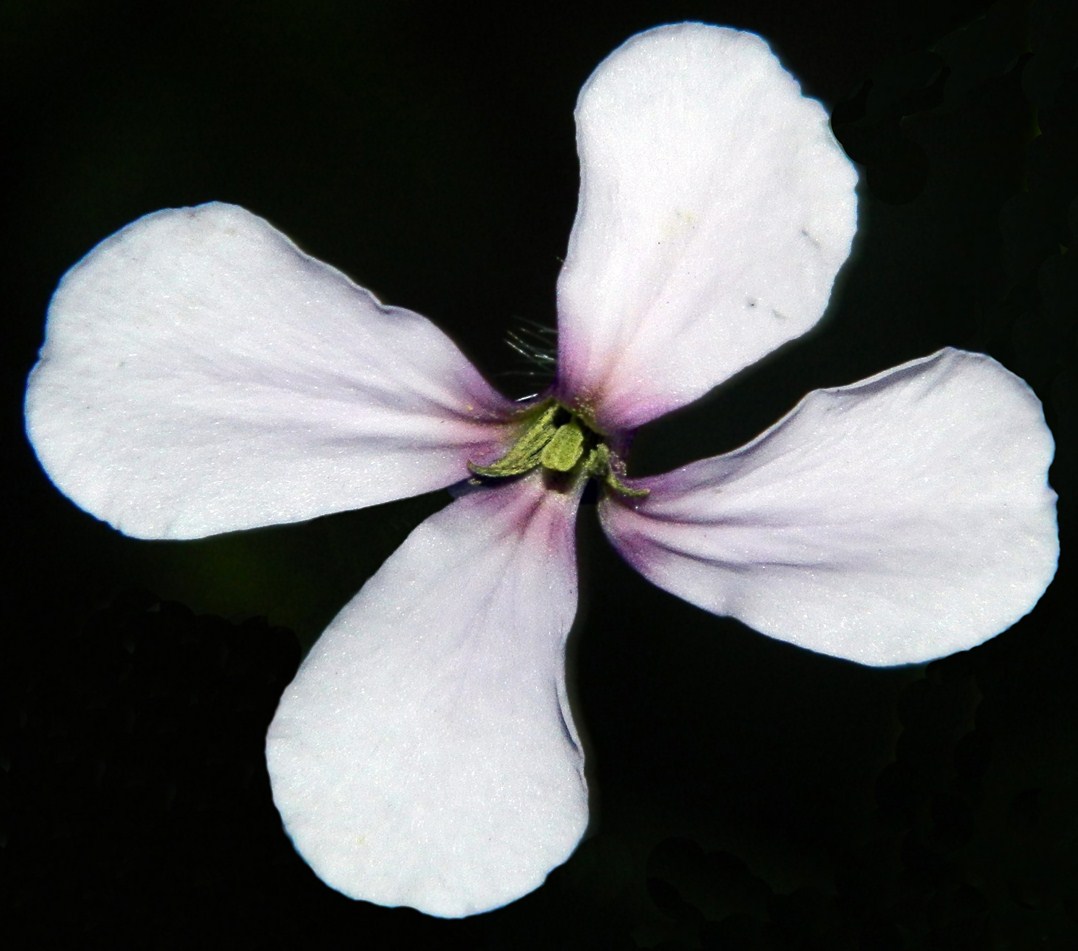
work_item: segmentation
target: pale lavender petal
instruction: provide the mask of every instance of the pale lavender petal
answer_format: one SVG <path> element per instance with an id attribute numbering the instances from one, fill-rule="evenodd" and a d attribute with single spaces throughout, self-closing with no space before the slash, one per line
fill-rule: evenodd
<path id="1" fill-rule="evenodd" d="M 695 399 L 748 364 L 815 325 L 826 307 L 836 272 L 847 257 L 856 225 L 855 172 L 830 131 L 827 114 L 818 102 L 805 98 L 762 39 L 752 34 L 692 23 L 659 28 L 633 37 L 600 65 L 580 93 L 576 114 L 581 173 L 579 207 L 558 289 L 559 325 L 559 391 L 565 399 L 590 410 L 601 428 L 612 431 L 629 429 Z"/>
<path id="2" fill-rule="evenodd" d="M 601 510 L 606 532 L 623 555 L 657 585 L 716 614 L 731 615 L 763 633 L 820 652 L 876 666 L 920 662 L 974 646 L 1006 629 L 1032 609 L 1055 573 L 1058 551 L 1055 495 L 1046 482 L 1054 447 L 1039 401 L 1026 384 L 987 356 L 948 349 L 850 386 L 811 393 L 790 414 L 743 449 L 635 483 L 651 489 L 651 495 L 634 505 L 608 498 Z"/>
<path id="3" fill-rule="evenodd" d="M 537 472 L 512 483 L 468 493 L 419 526 L 322 635 L 284 695 L 267 737 L 267 755 L 275 801 L 298 851 L 326 883 L 349 896 L 387 905 L 409 905 L 434 916 L 457 917 L 493 909 L 534 889 L 573 851 L 588 822 L 582 753 L 565 693 L 564 648 L 577 603 L 573 524 L 580 494 L 549 491 Z"/>
<path id="4" fill-rule="evenodd" d="M 235 206 L 211 204 L 149 214 L 103 242 L 65 276 L 50 304 L 45 345 L 29 381 L 25 410 L 29 436 L 49 477 L 77 504 L 131 536 L 185 538 L 317 516 L 438 489 L 466 477 L 468 460 L 484 461 L 498 454 L 510 433 L 504 422 L 514 407 L 492 390 L 450 340 L 422 316 L 385 306 L 333 268 L 312 260 L 263 220 Z"/>

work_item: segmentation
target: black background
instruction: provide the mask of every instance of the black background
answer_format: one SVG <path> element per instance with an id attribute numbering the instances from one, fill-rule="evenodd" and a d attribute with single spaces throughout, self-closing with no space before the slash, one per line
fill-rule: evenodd
<path id="1" fill-rule="evenodd" d="M 7 946 L 206 947 L 756 948 L 1068 948 L 1078 933 L 1078 658 L 1067 594 L 1075 454 L 1078 185 L 1078 29 L 1068 4 L 931 0 L 913 3 L 776 2 L 535 4 L 518 8 L 416 3 L 300 3 L 290 1 L 173 8 L 121 2 L 0 3 L 5 192 L 3 408 L 8 566 L 3 601 L 3 929 Z M 242 203 L 388 301 L 428 314 L 507 392 L 520 396 L 531 384 L 504 336 L 524 321 L 554 322 L 554 284 L 575 210 L 577 173 L 571 113 L 578 88 L 600 59 L 638 29 L 691 17 L 760 31 L 811 93 L 832 108 L 835 133 L 862 170 L 859 237 L 822 326 L 692 407 L 641 432 L 631 471 L 649 473 L 739 446 L 788 410 L 811 388 L 848 383 L 949 344 L 990 353 L 1033 385 L 1056 435 L 1063 554 L 1058 579 L 1030 616 L 980 649 L 921 667 L 877 671 L 799 651 L 697 610 L 644 583 L 608 549 L 589 510 L 580 519 L 581 611 L 572 642 L 576 716 L 587 737 L 594 820 L 588 840 L 537 892 L 500 911 L 456 923 L 349 901 L 322 885 L 291 850 L 272 805 L 261 755 L 264 731 L 302 650 L 444 494 L 284 527 L 187 544 L 129 541 L 71 506 L 42 475 L 22 432 L 21 399 L 55 281 L 95 243 L 146 211 L 216 199 Z"/>

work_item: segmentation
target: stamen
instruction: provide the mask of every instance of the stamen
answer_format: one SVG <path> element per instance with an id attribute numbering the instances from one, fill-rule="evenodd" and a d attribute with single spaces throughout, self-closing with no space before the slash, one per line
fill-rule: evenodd
<path id="1" fill-rule="evenodd" d="M 601 436 L 588 426 L 579 415 L 552 401 L 531 409 L 521 417 L 524 424 L 516 441 L 502 457 L 487 465 L 468 462 L 468 468 L 475 476 L 494 479 L 518 476 L 539 467 L 555 473 L 576 473 L 577 477 L 598 479 L 610 490 L 629 497 L 644 497 L 649 490 L 631 488 L 623 482 L 624 464 L 608 447 Z"/>

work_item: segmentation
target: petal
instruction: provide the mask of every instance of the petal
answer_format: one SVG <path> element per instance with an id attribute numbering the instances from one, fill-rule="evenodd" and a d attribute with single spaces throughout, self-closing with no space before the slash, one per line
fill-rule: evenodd
<path id="1" fill-rule="evenodd" d="M 387 905 L 409 905 L 434 916 L 457 917 L 489 910 L 532 891 L 573 851 L 588 822 L 582 753 L 565 695 L 564 644 L 576 610 L 574 519 L 579 495 L 546 491 L 538 474 L 504 486 L 470 492 L 419 526 L 323 634 L 283 697 L 266 742 L 275 802 L 298 851 L 325 882 L 348 896 Z"/>
<path id="2" fill-rule="evenodd" d="M 752 34 L 692 23 L 655 29 L 632 38 L 600 65 L 581 91 L 576 112 L 581 173 L 579 207 L 559 283 L 559 390 L 563 401 L 589 408 L 600 427 L 610 432 L 631 428 L 695 399 L 748 364 L 815 325 L 826 307 L 835 274 L 848 255 L 856 224 L 855 173 L 830 131 L 827 115 L 819 103 L 805 98 L 762 39 Z"/>
<path id="3" fill-rule="evenodd" d="M 877 666 L 921 662 L 975 646 L 1005 629 L 1031 610 L 1054 575 L 1058 552 L 1055 495 L 1046 483 L 1054 446 L 1038 400 L 1025 383 L 985 355 L 944 350 L 856 384 L 810 393 L 790 414 L 744 448 L 638 483 L 652 493 L 634 507 L 607 500 L 601 509 L 604 526 L 619 551 L 655 584 L 713 613 L 734 616 L 762 633 L 820 652 Z"/>
<path id="4" fill-rule="evenodd" d="M 452 342 L 423 317 L 381 304 L 335 269 L 310 259 L 266 222 L 235 206 L 212 204 L 149 214 L 103 242 L 65 276 L 50 304 L 45 344 L 28 386 L 25 409 L 29 436 L 47 473 L 78 505 L 132 536 L 185 538 L 312 517 L 441 488 L 467 476 L 466 462 L 495 456 L 509 435 L 503 424 L 513 407 L 490 388 Z"/>

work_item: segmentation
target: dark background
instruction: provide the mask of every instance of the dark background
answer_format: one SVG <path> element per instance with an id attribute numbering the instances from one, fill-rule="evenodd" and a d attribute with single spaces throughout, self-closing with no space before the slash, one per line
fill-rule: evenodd
<path id="1" fill-rule="evenodd" d="M 1067 948 L 1078 935 L 1078 656 L 1067 591 L 1075 477 L 1078 182 L 1078 29 L 1071 4 L 934 0 L 912 3 L 776 2 L 533 4 L 519 8 L 413 3 L 300 3 L 296 0 L 171 9 L 142 3 L 0 2 L 5 192 L 3 404 L 7 570 L 3 600 L 2 925 L 7 947 L 101 947 L 858 948 Z M 588 840 L 538 891 L 501 911 L 456 923 L 349 901 L 322 885 L 292 851 L 273 809 L 261 754 L 264 730 L 302 651 L 410 530 L 447 500 L 442 494 L 289 526 L 187 544 L 127 540 L 73 507 L 44 478 L 22 434 L 21 391 L 41 340 L 46 301 L 61 274 L 99 240 L 146 211 L 216 199 L 242 203 L 382 297 L 434 318 L 507 393 L 528 392 L 527 368 L 504 343 L 507 330 L 554 319 L 554 284 L 574 214 L 577 179 L 571 112 L 578 88 L 600 59 L 636 30 L 691 17 L 760 31 L 811 93 L 833 108 L 835 133 L 862 170 L 859 238 L 821 327 L 694 406 L 642 432 L 631 465 L 639 475 L 737 447 L 815 388 L 849 383 L 948 344 L 988 352 L 1032 384 L 1056 435 L 1063 557 L 1056 582 L 1030 616 L 980 649 L 920 667 L 876 671 L 802 652 L 690 607 L 639 579 L 606 545 L 589 510 L 580 519 L 582 603 L 573 643 L 577 719 L 587 736 L 594 819 Z"/>

